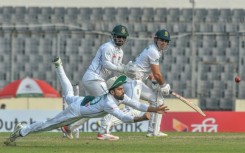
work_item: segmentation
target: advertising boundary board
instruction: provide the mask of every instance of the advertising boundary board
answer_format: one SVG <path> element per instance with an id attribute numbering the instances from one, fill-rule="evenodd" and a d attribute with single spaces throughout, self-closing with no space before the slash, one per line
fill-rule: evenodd
<path id="1" fill-rule="evenodd" d="M 219 111 L 205 111 L 206 117 L 204 117 L 197 113 L 193 112 L 170 112 L 165 115 L 162 119 L 161 131 L 165 131 L 174 132 L 174 131 L 179 132 L 245 132 L 245 124 L 243 121 L 245 117 L 245 112 Z"/>
<path id="2" fill-rule="evenodd" d="M 195 112 L 170 112 L 166 113 L 162 119 L 161 131 L 168 132 L 245 132 L 245 124 L 243 121 L 245 117 L 245 112 L 219 111 L 205 111 L 206 117 L 204 117 L 199 114 Z M 47 119 L 51 118 L 58 114 L 61 111 L 55 110 L 0 110 L 0 132 L 12 132 L 16 123 L 20 122 L 24 122 L 27 124 L 33 123 L 37 121 L 43 121 Z M 124 124 L 116 126 L 112 128 L 112 132 L 147 132 L 148 122 L 146 121 L 142 122 L 129 124 Z M 80 132 L 97 132 L 98 128 L 97 121 L 101 119 L 98 118 L 91 119 L 79 128 Z M 61 131 L 59 130 L 53 130 L 53 132 Z"/>
<path id="3" fill-rule="evenodd" d="M 52 118 L 57 115 L 60 111 L 54 110 L 4 110 L 0 110 L 0 132 L 12 132 L 15 126 L 18 122 L 23 122 L 27 124 L 31 124 L 37 122 L 43 121 L 47 119 Z M 148 122 L 146 121 L 143 122 L 135 123 L 118 125 L 112 128 L 112 132 L 147 132 Z M 79 128 L 80 132 L 96 132 L 98 131 L 98 127 L 97 122 L 101 119 L 99 118 L 92 118 Z M 59 129 L 55 130 L 51 132 L 56 132 L 61 130 Z"/>

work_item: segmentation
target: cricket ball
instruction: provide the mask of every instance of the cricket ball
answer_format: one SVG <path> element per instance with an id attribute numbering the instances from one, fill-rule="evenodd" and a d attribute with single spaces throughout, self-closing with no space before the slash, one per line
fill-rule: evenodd
<path id="1" fill-rule="evenodd" d="M 235 82 L 238 83 L 241 81 L 241 78 L 238 76 L 235 77 Z"/>

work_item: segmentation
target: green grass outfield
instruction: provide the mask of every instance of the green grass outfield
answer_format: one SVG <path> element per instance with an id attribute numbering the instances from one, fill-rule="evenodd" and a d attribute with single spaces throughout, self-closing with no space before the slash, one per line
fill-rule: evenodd
<path id="1" fill-rule="evenodd" d="M 148 138 L 144 135 L 147 133 L 114 133 L 121 137 L 119 141 L 104 141 L 96 140 L 96 133 L 80 133 L 80 138 L 78 139 L 69 140 L 66 138 L 62 138 L 62 133 L 48 132 L 41 133 L 31 134 L 24 138 L 17 139 L 17 146 L 5 146 L 3 143 L 10 133 L 0 133 L 0 153 L 144 153 L 142 152 L 151 153 L 159 152 L 166 153 L 245 153 L 245 133 L 179 133 L 177 132 L 169 133 L 168 132 L 169 136 L 164 138 Z"/>

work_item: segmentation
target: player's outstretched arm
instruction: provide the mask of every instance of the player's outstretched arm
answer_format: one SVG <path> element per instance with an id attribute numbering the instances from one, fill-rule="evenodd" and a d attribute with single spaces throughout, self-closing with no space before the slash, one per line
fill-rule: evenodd
<path id="1" fill-rule="evenodd" d="M 158 105 L 160 106 L 156 107 L 149 106 L 147 112 L 154 112 L 159 114 L 163 114 L 169 110 L 169 108 L 167 106 L 163 105 Z"/>
<path id="2" fill-rule="evenodd" d="M 135 116 L 134 118 L 134 122 L 138 122 L 148 120 L 150 119 L 150 113 L 149 112 L 145 112 L 147 113 L 143 113 L 145 114 L 141 116 Z"/>
<path id="3" fill-rule="evenodd" d="M 149 106 L 146 113 L 143 114 L 145 115 L 139 116 L 134 117 L 134 122 L 138 122 L 146 120 L 149 120 L 151 115 L 150 116 L 150 112 L 154 112 L 156 113 L 163 114 L 169 110 L 167 106 L 161 105 L 157 106 L 159 107 L 155 107 Z"/>

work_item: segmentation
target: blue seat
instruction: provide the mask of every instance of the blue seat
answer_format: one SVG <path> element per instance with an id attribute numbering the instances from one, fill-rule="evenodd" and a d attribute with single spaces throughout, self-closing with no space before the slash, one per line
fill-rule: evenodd
<path id="1" fill-rule="evenodd" d="M 79 12 L 78 8 L 74 7 L 68 7 L 70 8 L 66 8 L 66 12 L 64 16 L 64 23 L 67 24 L 71 24 L 69 25 L 77 23 L 77 16 L 79 13 Z"/>
<path id="2" fill-rule="evenodd" d="M 104 14 L 103 9 L 104 8 L 97 7 L 96 8 L 92 8 L 92 14 L 90 16 L 90 20 L 93 21 L 101 21 L 102 19 L 102 15 Z"/>
<path id="3" fill-rule="evenodd" d="M 226 23 L 225 26 L 225 32 L 238 32 L 238 24 L 236 23 Z"/>
<path id="4" fill-rule="evenodd" d="M 239 23 L 240 22 L 244 22 L 244 16 L 245 12 L 244 14 L 244 9 L 232 9 L 232 22 Z"/>
<path id="5" fill-rule="evenodd" d="M 142 11 L 143 10 L 139 7 L 131 7 L 133 8 L 129 8 L 129 12 L 128 19 L 129 22 L 137 22 L 141 21 Z"/>
<path id="6" fill-rule="evenodd" d="M 80 24 L 82 24 L 84 22 L 90 21 L 90 17 L 92 10 L 89 8 L 80 8 L 78 11 L 77 17 L 77 21 L 76 22 Z"/>
<path id="7" fill-rule="evenodd" d="M 114 21 L 115 19 L 116 9 L 113 7 L 107 7 L 105 8 L 104 9 L 104 13 L 102 17 L 103 21 Z"/>
<path id="8" fill-rule="evenodd" d="M 233 104 L 235 103 L 235 96 L 234 98 L 230 97 L 226 97 L 228 98 L 221 98 L 220 101 L 220 107 L 219 105 L 220 109 L 225 110 L 233 110 L 233 106 L 234 108 Z"/>
<path id="9" fill-rule="evenodd" d="M 168 13 L 166 8 L 156 8 L 155 10 L 154 21 L 157 22 L 166 22 L 167 20 L 167 15 Z"/>
<path id="10" fill-rule="evenodd" d="M 220 11 L 219 20 L 217 21 L 222 22 L 227 22 L 225 23 L 231 22 L 232 18 L 232 13 L 231 9 L 220 9 Z"/>
<path id="11" fill-rule="evenodd" d="M 225 24 L 223 23 L 216 23 L 212 25 L 212 29 L 213 27 L 212 31 L 215 32 L 223 32 L 221 33 L 225 32 Z"/>
<path id="12" fill-rule="evenodd" d="M 196 10 L 195 8 L 195 12 L 194 21 L 197 22 L 205 22 L 205 21 L 207 14 L 207 9 L 201 8 L 197 8 Z"/>
<path id="13" fill-rule="evenodd" d="M 205 98 L 206 102 L 206 109 L 209 110 L 219 110 L 220 108 L 219 104 L 220 102 L 219 98 L 218 97 L 212 98 L 214 97 L 210 98 Z"/>
<path id="14" fill-rule="evenodd" d="M 53 9 L 53 13 L 51 15 L 51 19 L 52 23 L 56 24 L 57 23 L 64 23 L 64 16 L 66 13 L 66 11 L 64 7 L 56 7 L 54 8 Z"/>
<path id="15" fill-rule="evenodd" d="M 128 19 L 129 11 L 127 7 L 119 7 L 116 9 L 116 13 L 117 13 L 115 16 L 115 20 L 119 22 L 124 22 L 128 21 Z"/>
<path id="16" fill-rule="evenodd" d="M 154 9 L 153 8 L 149 8 L 145 7 L 147 8 L 142 8 L 142 12 L 143 12 L 141 19 L 142 22 L 149 22 L 153 21 L 154 15 Z"/>
<path id="17" fill-rule="evenodd" d="M 180 22 L 191 22 L 192 20 L 192 16 L 193 10 L 189 8 L 184 8 L 180 10 L 180 14 L 179 19 Z"/>
<path id="18" fill-rule="evenodd" d="M 180 9 L 178 8 L 170 8 L 168 9 L 167 22 L 178 22 L 179 20 L 180 13 Z"/>
<path id="19" fill-rule="evenodd" d="M 206 22 L 217 22 L 219 18 L 220 13 L 218 9 L 207 9 L 207 15 L 205 21 Z"/>

